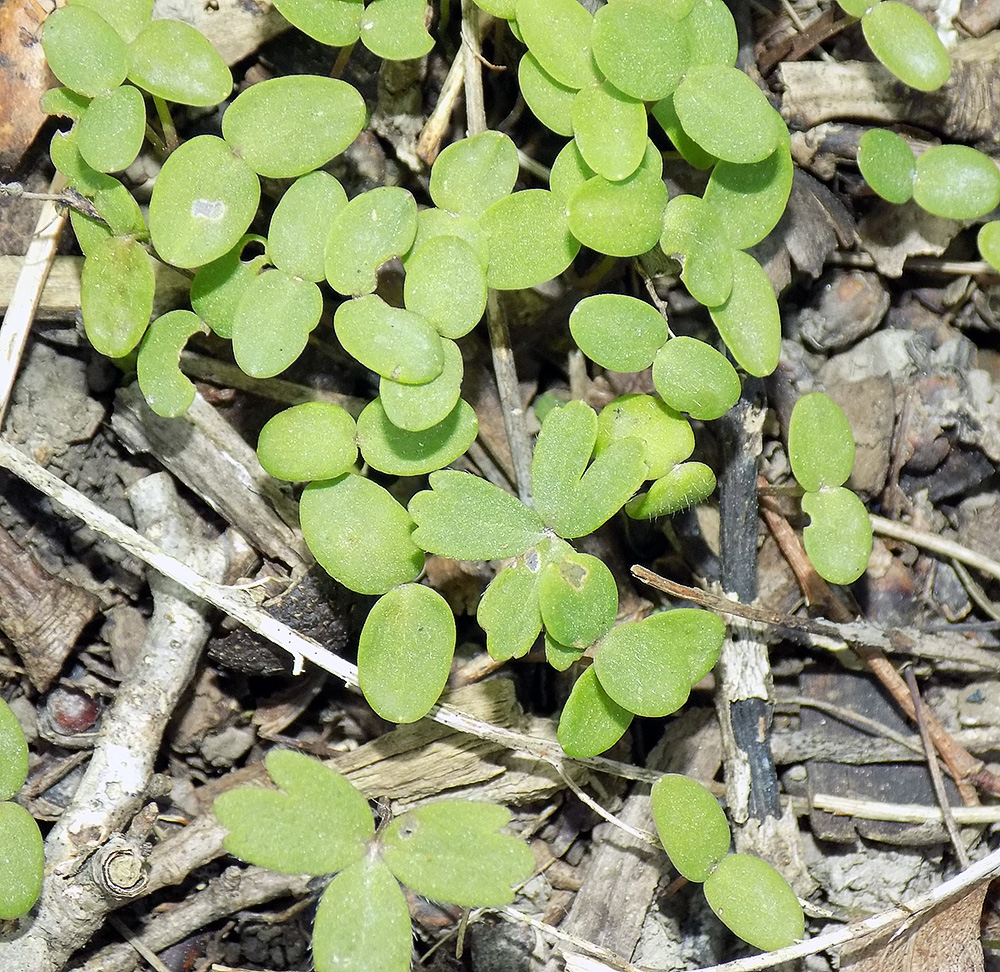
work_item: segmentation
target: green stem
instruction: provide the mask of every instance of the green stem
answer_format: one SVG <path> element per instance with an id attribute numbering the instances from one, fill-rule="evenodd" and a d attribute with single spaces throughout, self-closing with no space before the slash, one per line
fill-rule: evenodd
<path id="1" fill-rule="evenodd" d="M 330 76 L 335 79 L 341 77 L 356 45 L 356 42 L 340 49 L 335 62 L 330 72 Z"/>
<path id="2" fill-rule="evenodd" d="M 168 154 L 174 151 L 179 145 L 180 141 L 167 104 L 163 98 L 153 95 L 153 102 L 163 130 L 165 149 Z"/>

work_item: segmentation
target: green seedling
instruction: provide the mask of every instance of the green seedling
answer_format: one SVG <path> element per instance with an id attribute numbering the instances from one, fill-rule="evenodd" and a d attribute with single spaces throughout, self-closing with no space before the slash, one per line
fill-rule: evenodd
<path id="1" fill-rule="evenodd" d="M 805 491 L 802 501 L 802 510 L 812 518 L 803 535 L 806 552 L 820 576 L 832 583 L 847 584 L 857 580 L 865 572 L 872 547 L 872 527 L 864 506 L 858 497 L 844 486 L 853 468 L 855 447 L 849 424 L 841 409 L 826 395 L 815 391 L 800 398 L 794 406 L 789 426 L 788 451 L 793 474 Z"/>
<path id="2" fill-rule="evenodd" d="M 344 777 L 314 759 L 289 750 L 272 750 L 265 759 L 268 772 L 279 789 L 241 788 L 226 792 L 215 800 L 213 811 L 228 833 L 223 842 L 229 852 L 246 861 L 286 874 L 335 875 L 320 898 L 312 935 L 313 962 L 317 972 L 406 972 L 410 969 L 412 936 L 408 909 L 400 883 L 429 898 L 463 907 L 502 906 L 513 901 L 513 887 L 527 879 L 534 869 L 534 858 L 526 844 L 501 832 L 511 819 L 506 807 L 450 799 L 427 804 L 405 813 L 377 831 L 367 800 Z"/>
<path id="3" fill-rule="evenodd" d="M 32 816 L 12 799 L 25 783 L 28 770 L 28 749 L 23 730 L 9 705 L 0 698 L 0 804 L 0 916 L 0 920 L 16 919 L 27 913 L 39 898 L 43 877 L 43 841 L 38 827 Z"/>

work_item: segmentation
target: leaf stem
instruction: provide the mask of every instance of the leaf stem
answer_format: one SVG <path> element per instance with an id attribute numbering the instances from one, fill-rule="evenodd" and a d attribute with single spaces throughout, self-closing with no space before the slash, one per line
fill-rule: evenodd
<path id="1" fill-rule="evenodd" d="M 166 101 L 161 97 L 154 95 L 153 102 L 163 130 L 164 143 L 166 154 L 172 153 L 179 145 L 180 141 Z"/>

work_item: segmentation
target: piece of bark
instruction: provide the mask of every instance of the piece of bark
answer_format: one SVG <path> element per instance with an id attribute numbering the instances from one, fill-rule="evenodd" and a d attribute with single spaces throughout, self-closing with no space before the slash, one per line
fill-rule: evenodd
<path id="1" fill-rule="evenodd" d="M 46 691 L 61 669 L 66 658 L 73 649 L 82 630 L 94 617 L 99 607 L 98 597 L 81 588 L 52 576 L 41 567 L 32 555 L 21 548 L 7 532 L 0 526 L 0 629 L 13 643 L 35 688 L 41 692 Z"/>
<path id="2" fill-rule="evenodd" d="M 260 466 L 254 451 L 222 417 L 198 395 L 182 419 L 164 419 L 149 410 L 136 384 L 119 390 L 111 426 L 130 451 L 152 453 L 181 481 L 195 492 L 269 558 L 285 563 L 295 572 L 301 572 L 313 559 L 299 532 L 277 513 L 276 508 L 294 521 L 294 504 Z"/>

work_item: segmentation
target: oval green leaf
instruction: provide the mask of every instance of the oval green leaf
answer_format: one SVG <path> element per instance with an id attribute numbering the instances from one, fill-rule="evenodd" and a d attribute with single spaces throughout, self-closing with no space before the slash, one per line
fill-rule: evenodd
<path id="1" fill-rule="evenodd" d="M 122 85 L 107 93 L 96 96 L 82 116 L 76 126 L 78 148 L 85 161 L 97 171 L 110 172 L 125 169 L 135 160 L 141 147 L 145 131 L 145 104 L 138 89 L 130 85 Z"/>
<path id="2" fill-rule="evenodd" d="M 683 266 L 681 277 L 691 295 L 705 306 L 711 307 L 723 304 L 733 290 L 733 249 L 726 226 L 730 217 L 719 212 L 699 196 L 681 194 L 669 200 L 664 215 L 660 246 L 666 255 L 679 257 Z"/>
<path id="3" fill-rule="evenodd" d="M 687 880 L 702 883 L 729 852 L 731 835 L 726 816 L 716 798 L 701 783 L 680 774 L 666 774 L 653 785 L 651 793 L 651 808 L 658 835 L 674 868 Z"/>
<path id="4" fill-rule="evenodd" d="M 290 75 L 260 82 L 243 91 L 226 110 L 222 122 L 223 137 L 250 168 L 261 175 L 276 178 L 294 178 L 317 168 L 345 150 L 356 138 L 364 124 L 366 111 L 363 99 L 353 86 L 338 79 L 308 75 Z"/>
<path id="5" fill-rule="evenodd" d="M 510 194 L 515 184 L 519 168 L 516 147 L 509 137 L 497 131 L 487 131 L 460 140 L 446 147 L 435 161 L 431 173 L 429 187 L 430 195 L 437 207 L 454 213 L 471 216 L 480 216 L 492 205 Z"/>
<path id="6" fill-rule="evenodd" d="M 182 415 L 194 400 L 195 386 L 180 370 L 180 353 L 190 337 L 197 333 L 207 333 L 209 329 L 196 314 L 185 310 L 175 310 L 156 318 L 150 325 L 144 337 L 138 353 L 136 365 L 139 386 L 147 403 L 154 413 L 171 419 Z"/>
<path id="7" fill-rule="evenodd" d="M 694 433 L 687 419 L 663 401 L 651 395 L 629 394 L 615 399 L 603 408 L 598 418 L 598 428 L 593 455 L 599 456 L 606 452 L 613 443 L 632 437 L 640 441 L 644 447 L 644 458 L 647 465 L 646 479 L 657 479 L 666 474 L 674 465 L 687 459 L 694 449 Z"/>
<path id="8" fill-rule="evenodd" d="M 517 25 L 526 45 L 545 71 L 561 83 L 578 90 L 595 78 L 591 55 L 591 36 L 593 17 L 577 0 L 517 0 L 516 7 Z"/>
<path id="9" fill-rule="evenodd" d="M 98 352 L 112 358 L 122 357 L 138 344 L 148 325 L 152 312 L 155 287 L 154 273 L 149 256 L 138 242 L 127 238 L 111 237 L 96 245 L 84 263 L 81 282 L 81 307 L 87 337 Z"/>
<path id="10" fill-rule="evenodd" d="M 780 353 L 781 329 L 776 297 L 766 273 L 749 254 L 736 249 L 733 253 L 733 286 L 731 295 L 721 306 L 709 308 L 710 315 L 726 345 L 739 365 L 752 375 L 763 377 L 771 373 L 777 365 Z"/>
<path id="11" fill-rule="evenodd" d="M 112 26 L 96 12 L 82 5 L 71 5 L 54 10 L 45 20 L 42 36 L 42 47 L 49 67 L 60 82 L 79 94 L 91 97 L 110 91 L 122 83 L 128 71 L 129 53 L 125 43 Z"/>
<path id="12" fill-rule="evenodd" d="M 382 487 L 352 472 L 336 479 L 310 483 L 303 491 L 300 502 L 300 519 L 304 538 L 320 565 L 333 577 L 349 589 L 361 594 L 383 594 L 399 584 L 412 582 L 423 569 L 424 553 L 414 543 L 411 535 L 414 524 L 404 508 Z"/>
<path id="13" fill-rule="evenodd" d="M 361 413 L 358 419 L 358 444 L 365 461 L 373 468 L 385 473 L 402 476 L 423 475 L 448 465 L 464 453 L 475 439 L 478 432 L 478 423 L 474 410 L 461 398 L 446 418 L 432 427 L 419 431 L 408 431 L 395 426 L 387 417 L 380 400 L 376 397 Z"/>
<path id="14" fill-rule="evenodd" d="M 4 850 L 0 856 L 0 920 L 12 920 L 26 914 L 36 902 L 41 892 L 44 864 L 44 851 L 42 838 L 34 818 L 21 805 L 11 802 L 0 802 L 0 841 Z"/>
<path id="15" fill-rule="evenodd" d="M 656 614 L 640 621 L 626 623 L 612 629 L 595 647 L 594 662 L 597 676 L 608 695 L 626 709 L 639 715 L 651 717 L 665 716 L 679 709 L 687 700 L 691 686 L 714 666 L 724 637 L 725 625 L 715 614 L 693 609 L 677 609 Z"/>
<path id="16" fill-rule="evenodd" d="M 913 187 L 913 196 L 916 203 L 932 214 L 952 219 L 969 219 L 982 216 L 993 210 L 1000 202 L 1000 173 L 995 162 L 983 153 L 968 146 L 952 144 L 933 147 L 917 159 Z"/>
<path id="17" fill-rule="evenodd" d="M 407 385 L 380 377 L 379 388 L 379 397 L 386 415 L 393 426 L 412 432 L 419 432 L 443 422 L 455 407 L 459 399 L 464 369 L 461 351 L 453 341 L 443 340 L 442 345 L 444 356 L 444 365 L 441 374 L 430 382 L 420 385 Z"/>
<path id="18" fill-rule="evenodd" d="M 549 178 L 551 192 L 564 203 L 568 202 L 573 193 L 597 174 L 585 163 L 574 138 L 561 149 L 553 163 Z"/>
<path id="19" fill-rule="evenodd" d="M 302 31 L 321 43 L 335 47 L 347 47 L 359 39 L 360 21 L 364 11 L 364 0 L 274 0 L 274 6 L 286 20 Z"/>
<path id="20" fill-rule="evenodd" d="M 21 789 L 27 779 L 29 756 L 26 739 L 22 728 L 12 709 L 4 700 L 0 698 L 0 801 L 9 800 Z"/>
<path id="21" fill-rule="evenodd" d="M 632 721 L 633 714 L 616 703 L 604 690 L 597 678 L 594 667 L 590 666 L 577 679 L 561 713 L 557 731 L 557 740 L 565 752 L 573 758 L 587 758 L 601 754 L 613 746 L 624 735 Z"/>
<path id="22" fill-rule="evenodd" d="M 582 657 L 584 650 L 564 645 L 558 642 L 546 631 L 544 635 L 545 656 L 548 664 L 557 671 L 562 672 L 567 670 Z"/>
<path id="23" fill-rule="evenodd" d="M 607 79 L 619 89 L 634 98 L 644 101 L 655 101 L 670 95 L 676 88 L 689 64 L 689 37 L 685 22 L 676 19 L 664 4 L 650 0 L 618 0 L 599 9 L 595 15 L 592 40 L 594 58 Z"/>
<path id="24" fill-rule="evenodd" d="M 267 248 L 268 256 L 276 267 L 292 275 L 314 282 L 325 280 L 325 248 L 330 224 L 347 202 L 346 194 L 338 180 L 325 171 L 319 170 L 300 177 L 285 191 L 271 217 L 268 231 Z"/>
<path id="25" fill-rule="evenodd" d="M 739 376 L 727 358 L 705 342 L 685 336 L 678 336 L 668 341 L 658 352 L 653 363 L 652 378 L 656 390 L 668 405 L 679 412 L 686 412 L 696 419 L 706 421 L 717 419 L 726 413 L 738 399 L 741 392 Z"/>
<path id="26" fill-rule="evenodd" d="M 667 339 L 667 327 L 663 316 L 648 303 L 626 295 L 612 294 L 599 294 L 582 299 L 569 316 L 569 326 L 574 339 L 584 354 L 603 367 L 620 372 L 637 372 L 649 367 L 659 349 Z"/>
<path id="27" fill-rule="evenodd" d="M 820 392 L 812 392 L 799 398 L 793 407 L 788 430 L 788 452 L 793 474 L 804 490 L 813 491 L 830 486 L 842 486 L 850 476 L 855 458 L 855 444 L 849 423 L 843 411 L 830 397 Z"/>
<path id="28" fill-rule="evenodd" d="M 344 349 L 366 367 L 384 377 L 407 384 L 421 384 L 431 381 L 442 373 L 444 365 L 443 342 L 433 325 L 420 315 L 407 310 L 391 307 L 374 293 L 342 304 L 336 311 L 334 321 L 336 334 Z"/>
<path id="29" fill-rule="evenodd" d="M 410 583 L 394 588 L 381 597 L 372 608 L 363 626 L 358 645 L 358 671 L 360 686 L 369 705 L 382 718 L 394 723 L 411 723 L 423 718 L 437 701 L 447 683 L 456 642 L 455 618 L 450 607 L 441 595 L 426 586 Z"/>
<path id="30" fill-rule="evenodd" d="M 287 481 L 307 481 L 333 479 L 349 471 L 357 459 L 356 424 L 350 414 L 336 404 L 324 402 L 307 402 L 287 408 L 270 419 L 261 430 L 257 445 L 257 454 L 263 468 L 274 477 Z"/>
<path id="31" fill-rule="evenodd" d="M 505 559 L 520 554 L 542 539 L 544 525 L 538 515 L 517 498 L 485 480 L 464 472 L 446 470 L 430 474 L 430 489 L 415 494 L 409 504 L 410 514 L 418 525 L 412 539 L 428 552 L 458 560 L 483 561 Z"/>
<path id="32" fill-rule="evenodd" d="M 906 140 L 896 133 L 883 129 L 871 129 L 863 134 L 859 142 L 857 158 L 860 171 L 875 193 L 892 203 L 903 204 L 912 197 L 916 168 L 916 160 L 913 152 Z"/>
<path id="33" fill-rule="evenodd" d="M 574 135 L 583 159 L 595 172 L 609 180 L 619 181 L 633 174 L 642 161 L 646 150 L 648 126 L 643 102 L 625 94 L 605 81 L 590 83 L 579 91 L 574 100 L 571 113 Z"/>
<path id="34" fill-rule="evenodd" d="M 802 498 L 802 509 L 812 520 L 803 532 L 803 542 L 810 561 L 818 574 L 832 584 L 851 584 L 865 572 L 872 549 L 872 525 L 864 505 L 852 490 L 842 487 L 829 487 L 816 492 L 808 492 Z"/>
<path id="35" fill-rule="evenodd" d="M 977 237 L 977 243 L 980 254 L 995 270 L 1000 271 L 1000 221 L 993 220 L 986 223 L 981 227 Z"/>
<path id="36" fill-rule="evenodd" d="M 425 0 L 374 0 L 365 7 L 360 20 L 360 37 L 365 46 L 373 53 L 386 60 L 403 60 L 423 57 L 433 48 L 434 41 L 424 25 L 427 9 Z"/>
<path id="37" fill-rule="evenodd" d="M 419 807 L 399 817 L 389 825 L 382 838 L 383 859 L 397 879 L 422 896 L 464 907 L 499 907 L 514 901 L 514 887 L 530 877 L 535 867 L 533 854 L 525 842 L 499 832 L 511 822 L 510 810 L 494 804 L 456 800 L 439 800 Z"/>
<path id="38" fill-rule="evenodd" d="M 770 865 L 761 859 L 742 854 L 731 854 L 723 858 L 704 884 L 704 893 L 712 910 L 734 934 L 755 947 L 769 951 L 790 945 L 804 937 L 804 915 L 795 893 L 781 875 Z"/>
<path id="39" fill-rule="evenodd" d="M 556 134 L 567 136 L 573 136 L 572 109 L 576 90 L 557 81 L 543 69 L 534 56 L 529 51 L 524 54 L 519 64 L 518 75 L 519 87 L 526 104 L 539 121 Z"/>
<path id="40" fill-rule="evenodd" d="M 410 259 L 430 240 L 439 236 L 451 236 L 460 238 L 470 245 L 475 253 L 484 272 L 488 264 L 488 251 L 485 237 L 480 227 L 478 218 L 449 212 L 435 207 L 431 207 L 418 212 L 417 232 L 410 250 L 403 258 L 404 268 L 408 265 Z"/>
<path id="41" fill-rule="evenodd" d="M 724 0 L 696 0 L 683 23 L 688 33 L 690 66 L 710 65 L 732 67 L 736 62 L 738 51 L 738 39 L 736 26 L 733 16 Z"/>
<path id="42" fill-rule="evenodd" d="M 618 610 L 618 593 L 614 578 L 607 566 L 599 559 L 588 554 L 574 552 L 557 562 L 546 565 L 541 572 L 539 587 L 539 604 L 543 623 L 548 633 L 558 642 L 569 647 L 581 649 L 588 647 L 611 628 Z"/>
<path id="43" fill-rule="evenodd" d="M 907 85 L 920 91 L 935 91 L 949 79 L 951 71 L 950 59 L 947 51 L 934 29 L 917 10 L 895 0 L 883 0 L 862 16 L 862 30 L 871 50 L 882 64 Z"/>
<path id="44" fill-rule="evenodd" d="M 153 11 L 153 0 L 68 0 L 68 4 L 88 7 L 104 18 L 126 43 L 131 43 L 149 22 Z"/>
<path id="45" fill-rule="evenodd" d="M 323 305 L 322 294 L 316 284 L 275 269 L 266 271 L 251 279 L 235 308 L 232 331 L 233 351 L 237 363 L 245 373 L 257 378 L 273 377 L 288 368 L 305 349 L 309 335 L 320 321 Z"/>
<path id="46" fill-rule="evenodd" d="M 391 258 L 405 254 L 412 246 L 417 230 L 417 209 L 412 194 L 399 187 L 384 186 L 359 194 L 340 210 L 330 227 L 325 248 L 325 275 L 331 286 L 340 293 L 354 296 L 371 293 L 376 289 L 378 268 Z"/>
<path id="47" fill-rule="evenodd" d="M 198 269 L 191 283 L 190 299 L 193 309 L 212 329 L 219 337 L 231 339 L 236 309 L 241 298 L 253 279 L 258 275 L 267 261 L 263 253 L 244 261 L 243 252 L 249 243 L 266 244 L 262 236 L 246 235 L 229 252 Z"/>
<path id="48" fill-rule="evenodd" d="M 407 309 L 423 316 L 446 338 L 456 339 L 470 332 L 482 318 L 487 302 L 486 274 L 474 249 L 464 240 L 454 236 L 435 236 L 408 257 L 404 285 L 404 302 Z"/>
<path id="49" fill-rule="evenodd" d="M 647 492 L 639 494 L 625 504 L 626 515 L 634 519 L 652 519 L 678 512 L 706 499 L 716 488 L 716 479 L 712 470 L 705 464 L 691 461 L 678 464 L 651 485 Z"/>
<path id="50" fill-rule="evenodd" d="M 739 163 L 757 162 L 766 158 L 777 148 L 779 132 L 785 125 L 755 83 L 744 73 L 734 68 L 708 64 L 689 71 L 673 95 L 673 105 L 685 132 L 707 152 L 721 159 Z"/>
<path id="51" fill-rule="evenodd" d="M 716 157 L 705 150 L 686 133 L 677 115 L 674 105 L 674 97 L 672 95 L 659 101 L 652 106 L 650 112 L 670 139 L 679 155 L 696 169 L 709 169 L 717 162 Z"/>
<path id="52" fill-rule="evenodd" d="M 149 211 L 150 230 L 154 246 L 162 259 L 181 268 L 198 267 L 217 259 L 235 246 L 246 231 L 256 213 L 260 195 L 259 180 L 247 165 L 233 154 L 228 145 L 220 138 L 206 135 L 196 137 L 181 145 L 165 162 L 154 185 Z"/>
<path id="53" fill-rule="evenodd" d="M 232 76 L 225 62 L 206 37 L 193 27 L 178 20 L 153 20 L 138 36 L 130 46 L 129 80 L 153 95 L 176 103 L 200 107 L 208 107 L 224 101 L 232 91 Z"/>

